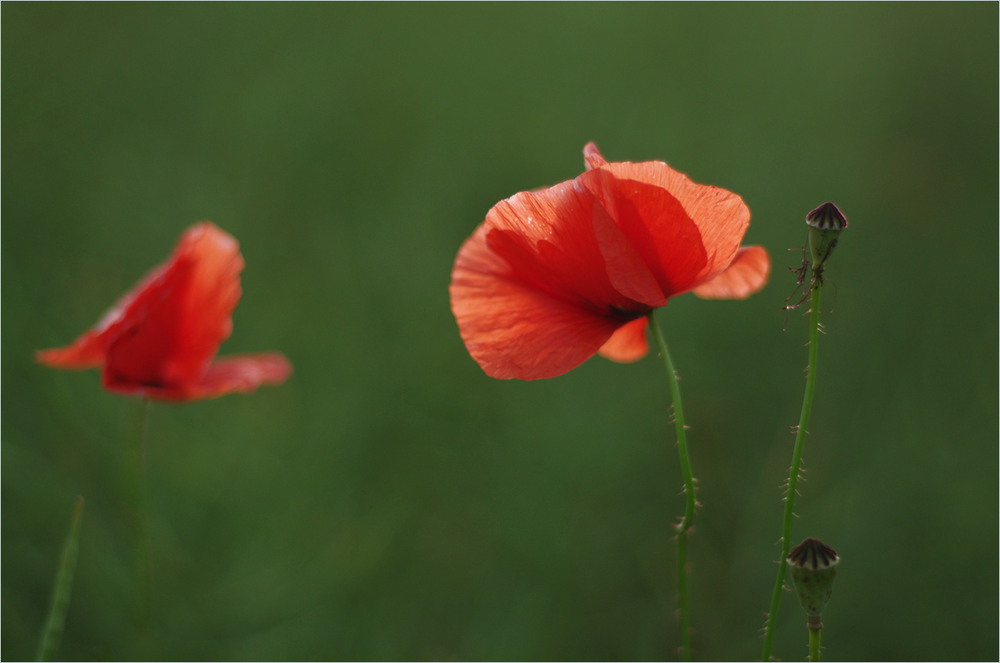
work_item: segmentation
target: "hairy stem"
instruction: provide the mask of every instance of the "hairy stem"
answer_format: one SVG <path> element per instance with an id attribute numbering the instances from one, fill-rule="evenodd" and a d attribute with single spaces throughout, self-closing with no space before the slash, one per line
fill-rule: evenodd
<path id="1" fill-rule="evenodd" d="M 774 633 L 774 627 L 783 589 L 791 543 L 791 531 L 794 514 L 794 507 L 804 445 L 814 397 L 818 356 L 820 298 L 822 283 L 819 278 L 815 278 L 812 286 L 811 299 L 809 338 L 808 369 L 805 389 L 799 423 L 797 427 L 792 459 L 785 498 L 779 566 L 766 623 L 762 661 L 768 661 L 770 657 Z"/>
<path id="2" fill-rule="evenodd" d="M 651 331 L 667 374 L 671 394 L 676 431 L 678 455 L 684 483 L 684 493 L 686 498 L 684 515 L 675 527 L 677 538 L 677 567 L 678 609 L 681 645 L 681 655 L 684 660 L 691 660 L 692 649 L 687 576 L 687 535 L 693 524 L 696 503 L 695 482 L 688 451 L 679 380 L 660 328 L 652 311 L 648 316 Z"/>
<path id="3" fill-rule="evenodd" d="M 809 654 L 808 661 L 811 663 L 819 663 L 821 660 L 821 636 L 822 632 L 820 623 L 818 628 L 813 628 L 811 624 L 808 630 L 809 636 Z"/>

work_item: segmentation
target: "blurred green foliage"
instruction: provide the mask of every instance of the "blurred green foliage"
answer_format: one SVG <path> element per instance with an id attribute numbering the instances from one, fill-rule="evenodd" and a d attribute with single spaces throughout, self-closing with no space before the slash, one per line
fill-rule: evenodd
<path id="1" fill-rule="evenodd" d="M 622 366 L 598 358 L 558 379 L 527 383 L 490 380 L 468 357 L 450 312 L 447 287 L 456 249 L 499 199 L 578 175 L 585 141 L 595 140 L 609 160 L 665 160 L 697 180 L 741 193 L 754 215 L 746 242 L 767 245 L 776 264 L 769 287 L 744 303 L 674 299 L 660 314 L 683 384 L 702 511 L 691 546 L 696 655 L 702 659 L 754 659 L 775 570 L 784 480 L 804 381 L 806 318 L 782 312 L 806 236 L 804 213 L 830 199 L 852 222 L 828 267 L 818 390 L 794 537 L 819 536 L 843 557 L 836 591 L 824 615 L 827 660 L 996 660 L 998 648 L 997 389 L 998 5 L 976 4 L 13 4 L 3 5 L 2 446 L 2 656 L 9 661 L 34 654 L 75 495 L 87 499 L 77 576 L 60 656 L 73 659 L 661 659 L 675 656 L 672 520 L 682 509 L 665 377 L 654 358 Z M 131 553 L 122 495 L 122 450 L 138 402 L 103 392 L 97 372 L 65 373 L 35 365 L 32 351 L 68 343 L 171 249 L 185 227 L 208 218 L 239 238 L 245 258 L 244 295 L 223 353 L 276 349 L 290 356 L 297 372 L 286 386 L 189 405 L 153 407 L 147 444 L 156 630 L 152 643 L 138 642 L 131 624 Z M 805 616 L 788 594 L 779 615 L 775 654 L 787 660 L 806 657 Z"/>

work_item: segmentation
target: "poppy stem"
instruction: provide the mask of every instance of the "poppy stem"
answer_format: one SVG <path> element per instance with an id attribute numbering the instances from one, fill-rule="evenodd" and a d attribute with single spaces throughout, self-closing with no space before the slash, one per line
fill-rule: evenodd
<path id="1" fill-rule="evenodd" d="M 136 426 L 125 450 L 125 490 L 126 506 L 131 522 L 135 580 L 138 593 L 134 616 L 135 625 L 144 640 L 148 632 L 151 622 L 152 572 L 151 561 L 151 546 L 146 501 L 145 476 L 145 456 L 144 441 L 151 400 L 147 398 L 141 398 L 136 422 Z"/>
<path id="2" fill-rule="evenodd" d="M 796 435 L 786 491 L 779 566 L 766 623 L 762 661 L 770 660 L 776 618 L 783 590 L 791 543 L 791 533 L 797 484 L 800 473 L 803 450 L 814 397 L 818 358 L 820 297 L 823 281 L 819 278 L 813 278 L 811 295 L 808 364 L 806 384 L 799 423 L 796 429 Z"/>
<path id="3" fill-rule="evenodd" d="M 69 533 L 63 548 L 60 564 L 58 569 L 49 612 L 42 634 L 36 660 L 41 661 L 54 661 L 61 640 L 71 596 L 73 580 L 79 549 L 79 536 L 84 505 L 83 497 L 76 497 Z"/>
<path id="4" fill-rule="evenodd" d="M 696 505 L 695 482 L 687 446 L 686 433 L 679 380 L 661 330 L 652 311 L 648 315 L 650 329 L 666 371 L 672 399 L 674 419 L 676 430 L 678 455 L 684 482 L 684 492 L 686 500 L 684 515 L 675 527 L 677 538 L 677 567 L 678 609 L 681 643 L 680 651 L 683 660 L 691 660 L 692 649 L 687 580 L 687 538 L 693 523 Z"/>
<path id="5" fill-rule="evenodd" d="M 820 622 L 820 628 L 808 628 L 809 638 L 809 652 L 808 661 L 811 663 L 819 663 L 821 660 L 821 637 L 822 631 Z"/>

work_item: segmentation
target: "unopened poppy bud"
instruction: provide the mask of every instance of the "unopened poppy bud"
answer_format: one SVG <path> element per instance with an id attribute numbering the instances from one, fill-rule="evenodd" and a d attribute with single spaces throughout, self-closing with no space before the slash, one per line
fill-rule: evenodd
<path id="1" fill-rule="evenodd" d="M 826 202 L 813 210 L 806 215 L 806 222 L 809 226 L 809 244 L 812 261 L 812 268 L 814 272 L 821 272 L 823 263 L 831 254 L 839 239 L 839 233 L 848 226 L 847 219 L 834 203 Z"/>
<path id="2" fill-rule="evenodd" d="M 818 619 L 831 596 L 833 583 L 839 558 L 835 550 L 814 538 L 808 538 L 791 550 L 787 560 L 791 568 L 791 575 L 801 604 L 809 617 L 810 626 L 821 623 Z"/>

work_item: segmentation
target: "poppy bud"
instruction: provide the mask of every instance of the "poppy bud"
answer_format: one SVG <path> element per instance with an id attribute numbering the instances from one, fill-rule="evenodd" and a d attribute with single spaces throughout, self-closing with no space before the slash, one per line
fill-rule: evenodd
<path id="1" fill-rule="evenodd" d="M 833 202 L 826 202 L 813 210 L 806 215 L 806 222 L 809 226 L 809 245 L 811 254 L 813 271 L 819 274 L 822 270 L 822 265 L 832 252 L 839 239 L 839 233 L 847 227 L 848 223 L 846 218 Z"/>
<path id="2" fill-rule="evenodd" d="M 791 568 L 791 575 L 801 604 L 809 617 L 810 628 L 821 628 L 820 616 L 832 593 L 832 587 L 839 558 L 835 550 L 814 538 L 808 538 L 790 551 L 787 561 Z"/>

